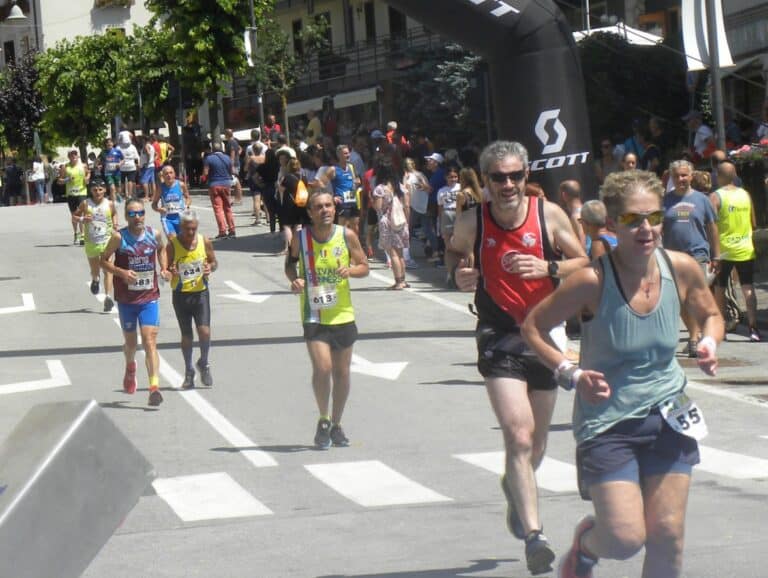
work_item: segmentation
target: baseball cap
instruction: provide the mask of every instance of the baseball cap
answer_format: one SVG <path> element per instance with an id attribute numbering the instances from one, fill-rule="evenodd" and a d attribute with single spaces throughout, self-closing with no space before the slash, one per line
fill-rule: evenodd
<path id="1" fill-rule="evenodd" d="M 695 118 L 702 118 L 702 114 L 700 111 L 692 110 L 682 117 L 682 120 L 687 122 L 688 121 Z"/>
<path id="2" fill-rule="evenodd" d="M 370 138 L 374 140 L 378 139 L 382 139 L 386 138 L 383 132 L 377 129 L 371 132 L 370 137 Z"/>
<path id="3" fill-rule="evenodd" d="M 442 164 L 444 161 L 444 156 L 439 153 L 433 153 L 429 155 L 424 157 L 427 160 L 432 160 L 438 163 L 438 164 Z"/>

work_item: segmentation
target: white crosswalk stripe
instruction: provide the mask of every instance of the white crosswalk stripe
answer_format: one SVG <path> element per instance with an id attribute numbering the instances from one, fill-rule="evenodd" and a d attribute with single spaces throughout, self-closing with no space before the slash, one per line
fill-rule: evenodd
<path id="1" fill-rule="evenodd" d="M 157 494 L 166 501 L 180 519 L 187 522 L 216 519 L 235 518 L 273 514 L 270 510 L 255 498 L 226 473 L 219 472 L 206 474 L 157 479 L 152 483 Z"/>
<path id="2" fill-rule="evenodd" d="M 537 484 L 539 488 L 554 492 L 574 492 L 578 491 L 576 470 L 575 466 L 546 456 L 536 473 Z M 499 475 L 504 474 L 504 451 L 463 454 L 454 455 L 455 458 L 484 469 Z"/>
<path id="3" fill-rule="evenodd" d="M 340 494 L 362 506 L 368 507 L 451 501 L 452 500 L 410 479 L 377 460 L 366 461 L 305 465 L 306 469 L 314 476 Z"/>
<path id="4" fill-rule="evenodd" d="M 696 469 L 728 478 L 743 479 L 755 479 L 768 478 L 768 460 L 726 451 L 704 446 L 699 446 L 701 462 Z"/>

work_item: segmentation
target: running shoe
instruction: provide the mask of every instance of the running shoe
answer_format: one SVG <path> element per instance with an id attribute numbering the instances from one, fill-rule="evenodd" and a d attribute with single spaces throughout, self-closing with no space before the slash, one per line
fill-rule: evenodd
<path id="1" fill-rule="evenodd" d="M 525 531 L 521 521 L 516 511 L 512 495 L 508 487 L 505 474 L 501 478 L 501 485 L 507 504 L 506 520 L 508 531 L 518 539 L 521 540 L 525 539 Z"/>
<path id="2" fill-rule="evenodd" d="M 135 361 L 126 365 L 124 376 L 123 385 L 124 392 L 130 394 L 134 394 L 137 386 L 136 373 L 136 369 L 137 365 Z"/>
<path id="3" fill-rule="evenodd" d="M 202 365 L 199 359 L 196 364 L 201 376 L 201 381 L 205 386 L 210 387 L 213 385 L 213 381 L 211 373 L 209 364 Z"/>
<path id="4" fill-rule="evenodd" d="M 78 245 L 79 243 L 79 235 L 76 233 L 74 233 L 73 241 L 73 245 Z"/>
<path id="5" fill-rule="evenodd" d="M 332 425 L 330 420 L 321 417 L 318 421 L 314 442 L 317 449 L 325 450 L 329 448 L 332 444 L 330 433 Z"/>
<path id="6" fill-rule="evenodd" d="M 419 267 L 417 262 L 414 261 L 414 260 L 410 260 L 406 262 L 406 269 L 416 269 Z"/>
<path id="7" fill-rule="evenodd" d="M 78 242 L 80 246 L 84 246 L 85 242 L 84 237 L 81 235 L 80 234 L 78 241 Z"/>
<path id="8" fill-rule="evenodd" d="M 192 369 L 190 369 L 185 372 L 185 376 L 183 381 L 180 387 L 185 390 L 195 388 L 195 382 L 194 384 L 195 375 L 195 371 Z"/>
<path id="9" fill-rule="evenodd" d="M 163 402 L 163 398 L 161 392 L 157 388 L 151 390 L 149 396 L 148 405 L 154 407 L 158 406 Z"/>
<path id="10" fill-rule="evenodd" d="M 92 280 L 90 284 L 90 290 L 93 295 L 97 295 L 99 293 L 100 283 L 98 279 L 94 280 Z"/>
<path id="11" fill-rule="evenodd" d="M 547 539 L 539 529 L 530 533 L 525 540 L 525 550 L 527 566 L 530 573 L 536 575 L 546 573 L 552 570 L 551 565 L 555 558 L 555 554 Z"/>
<path id="12" fill-rule="evenodd" d="M 236 232 L 233 230 L 228 233 L 227 238 L 233 239 L 236 238 Z"/>
<path id="13" fill-rule="evenodd" d="M 103 307 L 104 312 L 111 312 L 114 306 L 114 302 L 112 298 L 108 296 L 106 296 L 104 302 L 104 309 Z"/>
<path id="14" fill-rule="evenodd" d="M 224 239 L 228 238 L 228 235 L 225 233 L 220 233 L 213 238 L 216 239 Z"/>
<path id="15" fill-rule="evenodd" d="M 750 327 L 749 331 L 750 333 L 750 341 L 753 342 L 761 342 L 761 335 L 759 331 L 756 327 Z"/>
<path id="16" fill-rule="evenodd" d="M 330 438 L 334 446 L 339 447 L 345 447 L 349 446 L 349 440 L 346 436 L 342 428 L 339 424 L 333 424 L 330 431 Z"/>
<path id="17" fill-rule="evenodd" d="M 597 560 L 586 556 L 581 550 L 581 538 L 583 534 L 594 526 L 595 520 L 593 515 L 587 515 L 577 525 L 575 530 L 573 543 L 567 554 L 561 558 L 558 568 L 558 578 L 593 578 L 592 568 L 597 564 Z"/>

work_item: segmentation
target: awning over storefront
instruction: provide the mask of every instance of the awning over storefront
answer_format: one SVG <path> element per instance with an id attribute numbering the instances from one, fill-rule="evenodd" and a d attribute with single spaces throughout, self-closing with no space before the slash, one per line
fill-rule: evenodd
<path id="1" fill-rule="evenodd" d="M 377 101 L 377 95 L 378 87 L 371 87 L 369 88 L 343 93 L 338 94 L 334 96 L 334 106 L 336 109 L 345 108 Z"/>
<path id="2" fill-rule="evenodd" d="M 310 110 L 321 111 L 323 108 L 324 97 L 320 97 L 289 103 L 287 106 L 287 116 L 290 117 L 300 116 L 305 114 Z"/>
<path id="3" fill-rule="evenodd" d="M 337 94 L 332 97 L 334 106 L 337 109 L 346 108 L 377 101 L 377 95 L 379 88 L 376 86 Z M 306 114 L 310 110 L 321 111 L 326 97 L 320 97 L 289 103 L 287 106 L 287 114 L 289 118 Z"/>

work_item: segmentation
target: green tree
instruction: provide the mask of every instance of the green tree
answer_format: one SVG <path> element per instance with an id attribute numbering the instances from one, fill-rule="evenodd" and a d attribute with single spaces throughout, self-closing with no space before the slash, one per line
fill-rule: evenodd
<path id="1" fill-rule="evenodd" d="M 403 60 L 414 62 L 395 82 L 396 101 L 401 121 L 407 126 L 422 129 L 451 143 L 461 142 L 478 136 L 478 120 L 471 117 L 474 79 L 478 77 L 482 59 L 456 44 L 447 44 L 443 46 L 411 49 L 405 52 Z"/>
<path id="2" fill-rule="evenodd" d="M 22 159 L 26 159 L 33 145 L 34 134 L 40 123 L 45 110 L 45 106 L 41 95 L 36 86 L 38 74 L 35 64 L 35 52 L 29 52 L 21 58 L 8 64 L 0 79 L 0 117 L 3 121 L 3 133 L 6 141 L 11 148 L 17 150 Z"/>
<path id="3" fill-rule="evenodd" d="M 146 7 L 153 12 L 160 28 L 168 30 L 170 34 L 170 47 L 165 56 L 175 65 L 177 79 L 195 94 L 204 95 L 208 100 L 211 117 L 213 139 L 218 139 L 221 132 L 218 122 L 218 97 L 222 90 L 222 84 L 234 75 L 243 74 L 247 65 L 244 50 L 244 32 L 250 24 L 249 0 L 146 0 Z M 263 12 L 272 9 L 273 0 L 256 0 L 255 9 L 259 21 Z"/>
<path id="4" fill-rule="evenodd" d="M 38 88 L 43 96 L 46 112 L 42 125 L 47 136 L 57 142 L 69 144 L 76 142 L 84 159 L 86 154 L 86 143 L 91 142 L 100 142 L 112 117 L 118 110 L 120 99 L 116 97 L 115 90 L 121 71 L 120 63 L 126 40 L 119 35 L 105 34 L 60 41 L 51 48 L 37 56 L 36 63 L 39 75 Z"/>
<path id="5" fill-rule="evenodd" d="M 317 56 L 329 48 L 327 39 L 328 23 L 324 18 L 317 18 L 314 23 L 304 24 L 299 38 L 302 49 L 299 54 L 292 49 L 292 41 L 288 34 L 281 29 L 278 23 L 267 19 L 259 29 L 256 57 L 256 66 L 250 69 L 248 79 L 250 87 L 260 84 L 263 91 L 276 93 L 280 98 L 284 113 L 283 126 L 286 135 L 289 139 L 289 126 L 287 113 L 288 95 L 300 79 L 308 70 L 313 60 L 313 56 Z"/>

